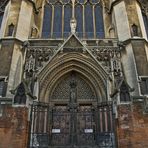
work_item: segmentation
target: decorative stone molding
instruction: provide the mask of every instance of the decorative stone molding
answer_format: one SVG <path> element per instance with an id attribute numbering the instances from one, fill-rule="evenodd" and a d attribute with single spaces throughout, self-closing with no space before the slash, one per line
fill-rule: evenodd
<path id="1" fill-rule="evenodd" d="M 107 71 L 109 74 L 112 70 L 113 68 L 114 70 L 113 69 L 114 72 L 117 71 L 115 72 L 119 71 L 120 55 L 119 47 L 97 47 L 99 48 L 94 48 L 90 49 L 95 58 L 96 58 Z"/>
<path id="2" fill-rule="evenodd" d="M 45 63 L 49 61 L 54 54 L 56 50 L 56 49 L 48 47 L 30 47 L 30 45 L 27 49 L 26 59 L 25 70 L 26 74 L 28 74 L 26 73 L 31 71 L 35 72 L 38 72 L 45 64 Z"/>

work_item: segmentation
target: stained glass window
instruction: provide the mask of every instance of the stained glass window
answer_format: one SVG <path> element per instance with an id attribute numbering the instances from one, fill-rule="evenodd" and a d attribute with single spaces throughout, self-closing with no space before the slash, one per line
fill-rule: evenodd
<path id="1" fill-rule="evenodd" d="M 72 16 L 72 9 L 71 5 L 65 5 L 64 12 L 64 37 L 67 37 L 69 35 L 70 29 L 70 20 Z"/>
<path id="2" fill-rule="evenodd" d="M 72 4 L 71 0 L 64 0 L 60 1 L 56 0 L 49 0 L 47 6 L 45 6 L 44 15 L 43 27 L 42 32 L 42 37 L 45 38 L 58 38 L 65 37 L 67 38 L 70 34 L 71 30 L 70 25 L 70 21 L 72 17 L 72 12 L 75 12 L 74 16 L 75 16 L 77 23 L 76 29 L 76 33 L 79 37 L 92 38 L 104 38 L 104 28 L 102 6 L 100 1 L 98 0 L 77 0 L 74 6 L 74 10 L 72 10 Z"/>
<path id="3" fill-rule="evenodd" d="M 82 37 L 83 35 L 83 9 L 81 5 L 77 5 L 75 9 L 75 16 L 77 21 L 77 25 L 76 32 L 77 32 L 79 37 Z"/>
<path id="4" fill-rule="evenodd" d="M 146 31 L 146 32 L 148 38 L 148 19 L 146 15 L 146 14 L 143 13 L 143 18 Z"/>
<path id="5" fill-rule="evenodd" d="M 95 8 L 95 19 L 96 33 L 96 37 L 99 38 L 103 38 L 104 36 L 104 25 L 103 20 L 102 7 L 100 5 L 96 5 Z"/>
<path id="6" fill-rule="evenodd" d="M 56 3 L 54 9 L 54 16 L 53 31 L 53 38 L 58 38 L 62 37 L 62 4 L 60 3 Z"/>
<path id="7" fill-rule="evenodd" d="M 93 14 L 92 5 L 89 3 L 87 3 L 85 7 L 85 34 L 86 38 L 90 38 L 94 37 L 94 33 L 93 22 Z"/>
<path id="8" fill-rule="evenodd" d="M 50 37 L 51 33 L 51 27 L 52 13 L 52 7 L 49 5 L 45 5 L 44 10 L 43 26 L 42 31 L 42 36 L 43 38 L 47 38 Z"/>

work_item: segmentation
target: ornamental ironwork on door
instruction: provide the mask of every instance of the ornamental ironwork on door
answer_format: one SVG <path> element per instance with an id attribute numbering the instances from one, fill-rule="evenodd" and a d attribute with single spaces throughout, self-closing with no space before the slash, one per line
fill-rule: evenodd
<path id="1" fill-rule="evenodd" d="M 42 103 L 37 103 L 33 104 L 32 109 L 31 119 L 32 121 L 31 127 L 30 142 L 30 148 L 85 148 L 115 148 L 115 139 L 114 122 L 114 118 L 112 110 L 112 104 L 109 102 L 105 103 L 100 103 L 97 107 L 93 107 L 92 105 L 79 105 L 75 104 L 61 105 L 56 105 L 51 109 L 50 110 L 50 106 Z"/>
<path id="2" fill-rule="evenodd" d="M 35 103 L 32 105 L 31 118 L 31 124 L 30 147 L 33 148 L 115 148 L 115 141 L 114 122 L 114 118 L 112 108 L 112 103 L 108 102 L 99 104 L 95 102 L 95 107 L 91 102 L 87 103 L 84 101 L 80 103 L 80 96 L 82 97 L 84 95 L 79 95 L 78 89 L 80 84 L 80 79 L 82 83 L 82 80 L 73 72 L 68 79 L 66 77 L 66 87 L 68 91 L 67 97 L 69 98 L 65 104 L 61 104 L 63 101 L 51 102 L 52 106 L 44 103 Z M 56 93 L 55 98 L 57 98 L 59 93 Z M 90 97 L 94 95 L 89 95 Z M 84 82 L 85 86 L 88 86 L 85 84 Z M 89 87 L 84 87 L 87 88 Z"/>

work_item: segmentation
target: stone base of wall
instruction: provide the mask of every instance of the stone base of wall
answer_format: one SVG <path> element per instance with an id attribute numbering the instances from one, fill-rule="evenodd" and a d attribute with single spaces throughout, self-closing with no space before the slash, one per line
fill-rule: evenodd
<path id="1" fill-rule="evenodd" d="M 27 120 L 28 116 L 28 109 L 25 107 L 12 107 L 12 105 L 8 105 L 4 104 L 6 105 L 1 105 L 0 122 L 0 148 L 27 148 L 28 134 L 28 125 L 29 125 Z"/>
<path id="2" fill-rule="evenodd" d="M 134 102 L 133 104 L 125 105 L 119 105 L 118 108 L 118 123 L 117 127 L 118 145 L 119 148 L 148 148 L 148 114 L 143 114 L 143 102 Z"/>

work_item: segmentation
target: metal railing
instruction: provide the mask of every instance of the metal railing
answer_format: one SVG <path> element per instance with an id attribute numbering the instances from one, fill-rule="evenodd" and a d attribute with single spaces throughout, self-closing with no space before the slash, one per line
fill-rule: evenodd
<path id="1" fill-rule="evenodd" d="M 30 137 L 30 142 L 29 147 L 32 148 L 85 148 L 114 148 L 116 147 L 115 138 L 114 121 L 114 117 L 112 108 L 112 104 L 110 102 L 107 104 L 102 104 L 98 105 L 98 107 L 94 109 L 94 108 L 87 106 L 78 107 L 78 109 L 72 108 L 70 108 L 66 106 L 59 108 L 54 107 L 52 110 L 48 105 L 42 104 L 36 104 L 32 105 L 32 109 L 31 116 L 32 123 L 30 127 L 30 132 L 31 130 Z"/>

